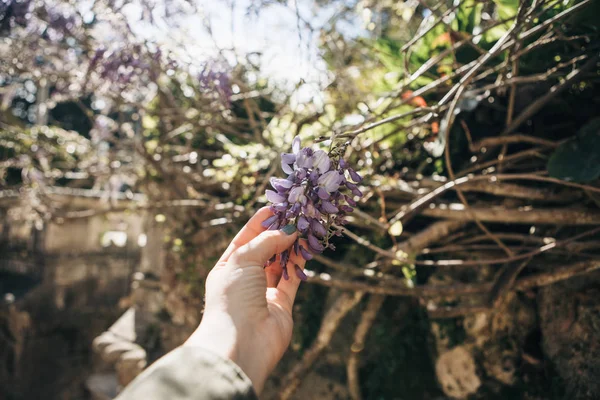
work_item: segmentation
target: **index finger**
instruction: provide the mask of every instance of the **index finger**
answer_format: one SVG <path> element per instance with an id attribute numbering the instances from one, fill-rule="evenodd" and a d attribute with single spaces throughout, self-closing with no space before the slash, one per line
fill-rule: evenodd
<path id="1" fill-rule="evenodd" d="M 261 224 L 268 218 L 273 215 L 273 213 L 268 205 L 258 210 L 238 233 L 234 238 L 219 260 L 219 263 L 223 263 L 227 262 L 232 253 L 240 247 L 245 245 L 261 233 L 266 230 Z"/>

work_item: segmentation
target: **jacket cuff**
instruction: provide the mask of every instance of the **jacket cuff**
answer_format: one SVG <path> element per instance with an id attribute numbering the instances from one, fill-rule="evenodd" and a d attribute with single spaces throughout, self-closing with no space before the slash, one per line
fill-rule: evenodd
<path id="1" fill-rule="evenodd" d="M 117 400 L 131 400 L 135 399 L 152 400 L 164 399 L 181 400 L 256 400 L 257 398 L 250 380 L 240 368 L 232 361 L 221 357 L 203 348 L 191 346 L 187 347 L 179 347 L 158 360 L 139 376 L 118 396 Z"/>

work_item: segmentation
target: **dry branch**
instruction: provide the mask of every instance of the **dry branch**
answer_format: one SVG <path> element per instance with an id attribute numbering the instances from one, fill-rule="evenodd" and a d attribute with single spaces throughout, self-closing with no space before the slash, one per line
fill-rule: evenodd
<path id="1" fill-rule="evenodd" d="M 547 94 L 539 98 L 533 103 L 528 106 L 504 131 L 502 135 L 511 133 L 515 130 L 528 119 L 530 118 L 546 105 L 547 103 L 565 90 L 571 87 L 574 83 L 579 81 L 583 77 L 584 73 L 592 70 L 598 64 L 599 57 L 595 56 L 588 60 L 581 68 L 570 73 L 564 81 L 552 87 Z"/>
<path id="2" fill-rule="evenodd" d="M 404 297 L 419 297 L 426 298 L 446 296 L 457 296 L 486 293 L 492 289 L 493 283 L 441 285 L 437 286 L 429 285 L 418 285 L 412 288 L 385 284 L 375 285 L 362 282 L 338 279 L 334 279 L 329 276 L 314 275 L 308 278 L 309 282 L 336 288 L 374 294 Z M 560 267 L 550 271 L 531 275 L 517 280 L 514 286 L 514 290 L 522 291 L 541 286 L 545 286 L 583 274 L 600 269 L 600 260 L 588 260 L 575 263 L 565 267 Z"/>
<path id="3" fill-rule="evenodd" d="M 524 199 L 533 201 L 562 203 L 574 201 L 582 197 L 581 192 L 571 191 L 558 191 L 541 188 L 530 187 L 521 185 L 495 182 L 474 181 L 476 182 L 469 182 L 462 186 L 462 190 L 466 192 L 474 192 L 491 194 L 497 196 Z"/>
<path id="4" fill-rule="evenodd" d="M 359 291 L 352 293 L 344 293 L 339 296 L 325 315 L 318 334 L 314 342 L 311 346 L 304 354 L 301 361 L 285 376 L 280 393 L 280 399 L 285 400 L 291 397 L 299 385 L 301 380 L 322 352 L 329 344 L 335 332 L 343 319 L 347 314 L 351 310 L 358 304 L 365 293 Z"/>
<path id="5" fill-rule="evenodd" d="M 477 152 L 484 148 L 495 147 L 501 145 L 513 144 L 518 143 L 524 143 L 535 144 L 548 147 L 555 148 L 559 146 L 560 142 L 551 141 L 546 139 L 540 138 L 533 136 L 521 134 L 515 134 L 515 135 L 495 137 L 486 138 L 478 142 L 473 144 L 470 149 L 473 152 Z"/>
<path id="6" fill-rule="evenodd" d="M 524 207 L 521 209 L 512 209 L 501 207 L 473 207 L 469 210 L 464 209 L 461 204 L 451 204 L 449 205 L 438 205 L 423 210 L 423 215 L 431 217 L 442 218 L 464 221 L 471 221 L 476 218 L 482 221 L 502 223 L 523 224 L 552 224 L 569 226 L 584 225 L 600 225 L 600 212 L 576 208 L 557 208 L 553 209 L 545 208 L 536 209 L 529 207 Z"/>
<path id="7" fill-rule="evenodd" d="M 422 231 L 414 235 L 399 245 L 399 249 L 407 253 L 417 252 L 429 246 L 430 246 L 451 233 L 465 226 L 467 222 L 461 221 L 439 221 L 432 224 Z"/>
<path id="8" fill-rule="evenodd" d="M 354 341 L 351 347 L 351 352 L 347 364 L 347 371 L 348 389 L 353 400 L 361 400 L 360 384 L 358 374 L 359 357 L 364 345 L 365 340 L 371 328 L 379 310 L 385 300 L 385 296 L 381 295 L 372 295 L 367 305 L 361 316 L 361 319 L 355 331 L 354 337 Z M 398 249 L 408 253 L 416 252 L 436 242 L 450 233 L 463 227 L 465 223 L 458 221 L 440 221 L 431 225 L 427 228 L 411 237 L 397 246 Z"/>
<path id="9" fill-rule="evenodd" d="M 385 296 L 379 295 L 374 295 L 370 297 L 366 307 L 361 316 L 360 321 L 355 331 L 353 344 L 352 344 L 349 358 L 347 364 L 347 372 L 348 386 L 352 400 L 359 400 L 362 398 L 358 375 L 359 354 L 364 349 L 364 345 L 366 338 L 381 307 L 385 299 Z"/>

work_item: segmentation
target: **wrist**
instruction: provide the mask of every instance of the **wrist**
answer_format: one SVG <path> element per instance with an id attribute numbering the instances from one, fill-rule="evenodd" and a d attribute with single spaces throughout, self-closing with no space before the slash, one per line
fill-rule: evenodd
<path id="1" fill-rule="evenodd" d="M 205 349 L 235 363 L 246 375 L 250 379 L 257 394 L 260 394 L 263 388 L 269 372 L 268 361 L 263 358 L 265 353 L 251 344 L 255 343 L 253 329 L 238 329 L 231 319 L 222 314 L 215 318 L 209 315 L 205 315 L 200 325 L 182 346 L 186 347 L 191 346 Z"/>

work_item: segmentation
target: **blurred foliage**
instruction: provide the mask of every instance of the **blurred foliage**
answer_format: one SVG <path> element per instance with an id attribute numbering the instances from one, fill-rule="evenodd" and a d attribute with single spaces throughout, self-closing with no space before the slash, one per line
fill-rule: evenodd
<path id="1" fill-rule="evenodd" d="M 592 120 L 582 127 L 574 138 L 562 144 L 551 156 L 548 163 L 548 170 L 551 175 L 561 179 L 579 182 L 590 182 L 600 177 L 600 117 Z"/>

